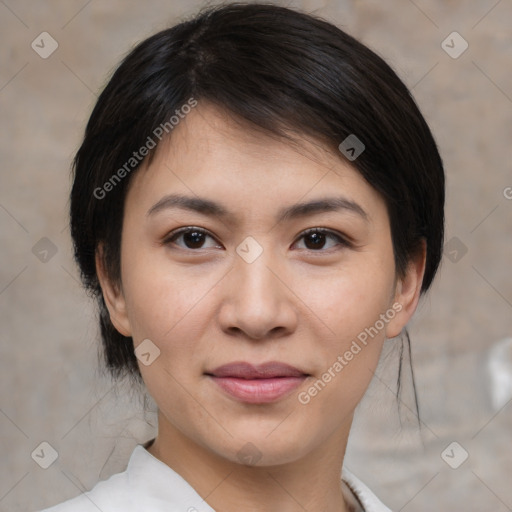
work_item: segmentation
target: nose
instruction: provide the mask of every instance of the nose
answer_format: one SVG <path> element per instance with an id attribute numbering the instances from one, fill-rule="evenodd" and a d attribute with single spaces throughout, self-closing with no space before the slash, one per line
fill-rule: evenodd
<path id="1" fill-rule="evenodd" d="M 224 332 L 233 335 L 237 335 L 256 340 L 272 338 L 283 336 L 292 332 L 296 329 L 298 318 L 297 297 L 289 287 L 283 266 L 278 264 L 270 252 L 264 250 L 256 260 L 249 263 L 235 254 L 234 266 L 224 281 L 224 288 L 222 296 L 222 303 L 219 313 L 219 321 Z"/>

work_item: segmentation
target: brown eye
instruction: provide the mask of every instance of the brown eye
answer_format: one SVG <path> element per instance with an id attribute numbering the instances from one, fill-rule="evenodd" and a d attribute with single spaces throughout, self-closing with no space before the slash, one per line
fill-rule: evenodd
<path id="1" fill-rule="evenodd" d="M 326 244 L 329 239 L 334 240 L 338 243 L 333 244 L 336 245 L 345 247 L 349 245 L 349 244 L 344 238 L 332 231 L 320 228 L 313 228 L 303 233 L 300 238 L 304 240 L 304 244 L 306 249 L 310 250 L 317 251 L 324 249 Z M 332 247 L 327 247 L 328 249 Z"/>
<path id="2" fill-rule="evenodd" d="M 213 241 L 215 239 L 204 230 L 200 228 L 186 227 L 173 232 L 165 239 L 164 244 L 174 244 L 181 248 L 193 250 L 205 248 L 204 245 L 206 239 L 210 237 Z M 175 244 L 178 239 L 182 239 L 182 244 Z"/>

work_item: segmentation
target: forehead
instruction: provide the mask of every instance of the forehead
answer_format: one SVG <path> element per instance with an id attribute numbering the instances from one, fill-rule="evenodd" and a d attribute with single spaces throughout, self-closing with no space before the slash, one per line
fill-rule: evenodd
<path id="1" fill-rule="evenodd" d="M 191 195 L 215 198 L 245 212 L 251 208 L 258 210 L 276 209 L 282 205 L 338 192 L 342 193 L 349 199 L 368 204 L 370 218 L 372 207 L 383 207 L 383 202 L 379 195 L 350 164 L 317 141 L 304 137 L 290 141 L 255 129 L 211 105 L 199 103 L 173 130 L 170 137 L 162 142 L 150 164 L 142 167 L 133 178 L 127 201 L 150 205 L 171 191 Z"/>
<path id="2" fill-rule="evenodd" d="M 266 166 L 281 163 L 283 174 L 290 165 L 305 167 L 306 162 L 311 172 L 316 169 L 324 171 L 340 163 L 340 157 L 327 150 L 323 144 L 303 136 L 295 135 L 292 140 L 279 137 L 234 116 L 209 103 L 200 103 L 175 128 L 157 151 L 163 159 L 172 160 L 177 166 L 183 161 L 187 163 L 193 162 L 199 166 L 206 161 L 228 161 L 230 165 L 225 170 L 238 170 L 249 163 L 253 166 L 258 167 L 257 163 L 264 161 Z"/>

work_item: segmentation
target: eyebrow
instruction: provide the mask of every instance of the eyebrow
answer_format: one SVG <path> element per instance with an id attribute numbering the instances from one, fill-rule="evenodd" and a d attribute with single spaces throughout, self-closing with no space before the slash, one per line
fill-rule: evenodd
<path id="1" fill-rule="evenodd" d="M 276 216 L 276 222 L 285 221 L 308 216 L 314 214 L 330 212 L 343 210 L 357 214 L 367 222 L 369 218 L 365 211 L 358 203 L 341 196 L 320 198 L 307 202 L 299 203 L 284 207 L 279 210 Z M 235 215 L 219 203 L 205 198 L 188 196 L 177 194 L 171 194 L 163 197 L 148 210 L 146 216 L 152 216 L 159 212 L 169 209 L 177 208 L 195 212 L 208 216 L 215 217 L 236 224 Z"/>

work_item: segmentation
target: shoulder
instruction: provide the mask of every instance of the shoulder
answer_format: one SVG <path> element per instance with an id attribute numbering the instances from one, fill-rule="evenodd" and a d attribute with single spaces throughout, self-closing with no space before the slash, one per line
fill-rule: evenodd
<path id="1" fill-rule="evenodd" d="M 364 512 L 393 512 L 387 506 L 383 504 L 371 490 L 349 470 L 343 465 L 342 478 L 347 484 L 358 499 L 364 508 Z"/>
<path id="2" fill-rule="evenodd" d="M 89 491 L 53 507 L 43 510 L 39 512 L 125 512 L 147 510 L 155 512 L 168 512 L 193 510 L 197 512 L 214 512 L 194 489 L 179 474 L 149 453 L 142 445 L 137 445 L 133 451 L 125 471 L 112 476 L 107 480 L 102 481 L 97 484 Z"/>
<path id="3" fill-rule="evenodd" d="M 128 473 L 124 472 L 113 475 L 107 480 L 97 483 L 92 490 L 85 492 L 74 498 L 49 508 L 45 509 L 39 512 L 97 512 L 100 510 L 107 512 L 126 512 L 133 509 L 134 503 L 133 496 L 129 491 Z"/>

